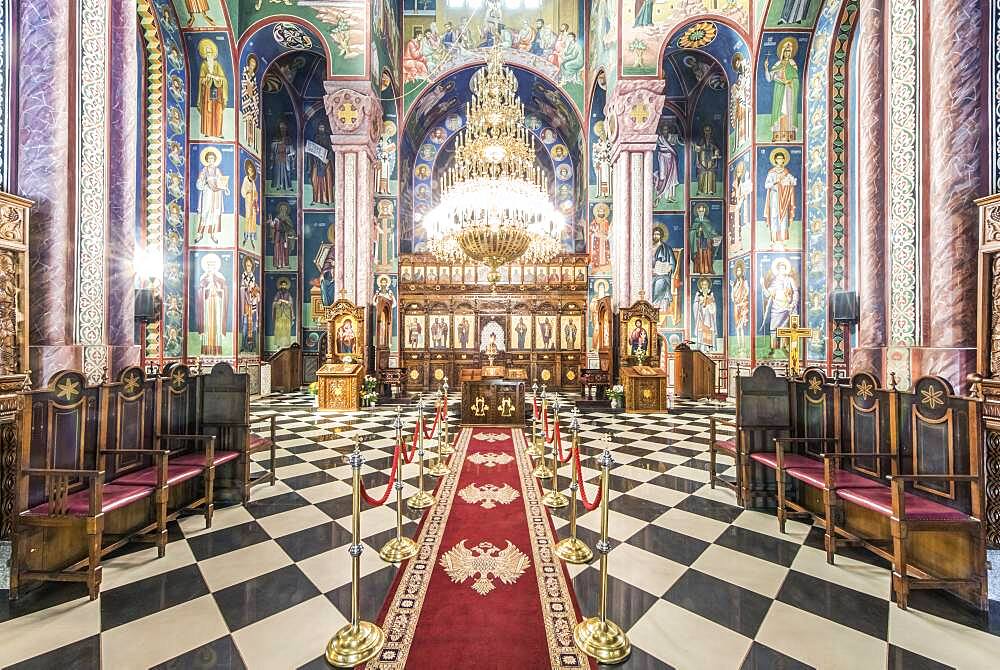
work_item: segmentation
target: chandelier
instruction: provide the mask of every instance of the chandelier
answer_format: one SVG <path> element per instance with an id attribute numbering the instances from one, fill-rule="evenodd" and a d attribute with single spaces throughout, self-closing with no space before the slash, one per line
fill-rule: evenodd
<path id="1" fill-rule="evenodd" d="M 469 85 L 473 95 L 466 109 L 466 126 L 456 139 L 453 163 L 439 179 L 439 202 L 426 216 L 424 225 L 429 234 L 428 249 L 440 261 L 452 263 L 471 260 L 489 267 L 488 279 L 494 291 L 500 277 L 498 268 L 519 259 L 528 262 L 546 262 L 558 254 L 564 221 L 549 197 L 547 176 L 537 164 L 533 138 L 525 125 L 524 108 L 517 96 L 517 82 L 513 71 L 503 65 L 501 48 L 497 46 L 488 53 L 486 66 L 474 74 Z"/>

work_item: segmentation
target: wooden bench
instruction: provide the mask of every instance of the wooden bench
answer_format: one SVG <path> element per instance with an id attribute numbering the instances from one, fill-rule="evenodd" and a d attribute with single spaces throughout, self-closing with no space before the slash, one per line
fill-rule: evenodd
<path id="1" fill-rule="evenodd" d="M 54 375 L 45 389 L 25 393 L 21 422 L 21 455 L 18 471 L 10 598 L 17 599 L 22 585 L 29 581 L 85 581 L 91 599 L 98 597 L 101 579 L 101 557 L 133 540 L 155 543 L 161 557 L 166 547 L 167 454 L 162 450 L 150 449 L 141 458 L 148 458 L 153 475 L 143 484 L 127 484 L 117 480 L 115 469 L 109 477 L 106 467 L 108 450 L 104 449 L 108 412 L 107 401 L 102 386 L 88 386 L 82 373 L 67 370 Z M 131 449 L 122 448 L 113 453 L 116 469 L 127 472 L 129 466 L 122 461 L 142 462 Z"/>
<path id="2" fill-rule="evenodd" d="M 801 399 L 793 396 L 795 411 L 791 438 L 774 440 L 774 451 L 749 454 L 748 458 L 776 472 L 779 527 L 783 533 L 786 515 L 807 514 L 824 527 L 828 562 L 833 563 L 837 548 L 845 544 L 862 546 L 892 563 L 892 587 L 898 606 L 906 609 L 910 590 L 917 588 L 945 588 L 982 610 L 987 607 L 983 472 L 978 426 L 979 401 L 956 396 L 947 381 L 936 377 L 919 378 L 911 392 L 901 392 L 893 384 L 886 390 L 871 373 L 856 374 L 847 385 L 831 383 L 817 370 L 809 370 L 801 381 Z"/>

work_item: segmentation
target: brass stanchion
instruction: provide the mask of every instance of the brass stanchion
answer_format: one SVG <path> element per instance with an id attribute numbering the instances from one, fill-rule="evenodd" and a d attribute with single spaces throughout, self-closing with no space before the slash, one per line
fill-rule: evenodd
<path id="1" fill-rule="evenodd" d="M 547 466 L 545 456 L 545 438 L 544 418 L 547 412 L 547 396 L 545 392 L 545 384 L 542 385 L 541 406 L 541 421 L 542 427 L 538 442 L 538 448 L 540 460 L 532 471 L 532 475 L 537 478 L 544 479 L 551 478 L 552 474 L 551 469 Z"/>
<path id="2" fill-rule="evenodd" d="M 600 570 L 601 582 L 599 596 L 598 615 L 581 621 L 574 629 L 574 637 L 577 647 L 602 664 L 617 664 L 625 660 L 631 652 L 630 642 L 621 627 L 608 619 L 606 615 L 608 582 L 607 555 L 610 550 L 608 535 L 609 468 L 614 464 L 610 451 L 606 448 L 598 461 L 602 469 L 601 482 L 601 538 L 595 547 L 600 554 Z"/>
<path id="3" fill-rule="evenodd" d="M 442 450 L 443 438 L 443 432 L 439 429 L 437 441 L 437 457 L 433 466 L 428 470 L 429 474 L 436 477 L 440 477 L 449 473 L 449 468 L 445 463 L 445 457 Z M 440 413 L 443 405 L 443 394 L 440 390 L 437 395 L 435 404 L 436 410 L 436 417 L 440 417 Z"/>
<path id="4" fill-rule="evenodd" d="M 398 409 L 397 414 L 393 425 L 396 431 L 396 439 L 399 446 L 399 462 L 397 466 L 397 475 L 395 485 L 397 510 L 396 511 L 396 536 L 385 543 L 379 554 L 383 561 L 393 563 L 400 562 L 413 557 L 418 553 L 418 546 L 416 542 L 402 533 L 402 496 L 403 482 L 402 471 L 405 459 L 403 455 L 407 449 L 402 433 L 402 420 Z"/>
<path id="5" fill-rule="evenodd" d="M 412 496 L 407 503 L 411 509 L 424 509 L 431 506 L 436 502 L 435 497 L 424 489 L 424 451 L 423 444 L 424 440 L 423 429 L 423 425 L 424 421 L 423 416 L 424 409 L 422 397 L 418 402 L 418 419 L 417 432 L 418 446 L 417 450 L 418 466 L 418 492 Z"/>
<path id="6" fill-rule="evenodd" d="M 360 560 L 363 549 L 360 538 L 361 470 L 364 461 L 358 444 L 348 458 L 352 471 L 353 500 L 352 505 L 352 543 L 349 548 L 349 553 L 352 559 L 351 622 L 339 630 L 329 642 L 326 649 L 326 660 L 335 667 L 350 668 L 363 663 L 376 656 L 384 645 L 385 635 L 382 629 L 374 623 L 360 620 L 359 608 Z"/>
<path id="7" fill-rule="evenodd" d="M 553 428 L 551 480 L 551 488 L 543 496 L 541 500 L 542 504 L 552 509 L 566 507 L 569 503 L 569 499 L 559 490 L 558 483 L 559 453 L 559 447 L 556 427 L 559 422 L 559 412 L 560 406 L 557 399 L 553 405 L 554 409 Z"/>
<path id="8" fill-rule="evenodd" d="M 571 423 L 572 441 L 570 463 L 571 470 L 569 536 L 557 543 L 554 551 L 557 556 L 568 563 L 577 564 L 589 563 L 593 558 L 593 552 L 584 542 L 577 537 L 577 491 L 579 487 L 575 463 L 579 450 L 579 420 L 575 407 Z"/>
<path id="9" fill-rule="evenodd" d="M 449 392 L 448 378 L 445 377 L 441 388 L 443 393 L 443 414 L 442 419 L 444 423 L 442 428 L 444 436 L 444 443 L 440 447 L 440 453 L 445 456 L 449 456 L 453 454 L 455 450 L 451 443 L 450 436 L 450 431 L 448 421 L 449 414 L 448 405 L 448 390 Z"/>
<path id="10" fill-rule="evenodd" d="M 537 428 L 538 422 L 538 418 L 535 411 L 537 405 L 538 391 L 538 385 L 536 380 L 532 386 L 532 411 L 531 434 L 531 439 L 530 444 L 526 451 L 527 455 L 534 458 L 543 456 L 543 451 L 539 449 Z"/>

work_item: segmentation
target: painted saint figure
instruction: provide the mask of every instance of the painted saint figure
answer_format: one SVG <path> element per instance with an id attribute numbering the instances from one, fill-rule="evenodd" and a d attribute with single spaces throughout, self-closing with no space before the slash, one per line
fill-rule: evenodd
<path id="1" fill-rule="evenodd" d="M 542 320 L 539 326 L 539 330 L 542 341 L 542 347 L 547 350 L 556 348 L 553 338 L 553 325 L 550 317 L 546 316 Z"/>
<path id="2" fill-rule="evenodd" d="M 770 161 L 773 166 L 768 172 L 765 182 L 766 195 L 764 217 L 769 231 L 772 248 L 782 249 L 789 240 L 789 230 L 796 213 L 796 198 L 795 193 L 798 180 L 787 168 L 790 155 L 786 149 L 780 148 L 771 152 Z"/>
<path id="3" fill-rule="evenodd" d="M 310 175 L 310 181 L 312 188 L 312 204 L 329 204 L 333 202 L 333 154 L 330 136 L 325 123 L 319 122 L 311 147 L 307 147 L 307 169 Z"/>
<path id="4" fill-rule="evenodd" d="M 677 201 L 676 191 L 680 184 L 679 163 L 678 152 L 676 147 L 679 143 L 679 134 L 675 124 L 663 124 L 659 129 L 656 143 L 654 173 L 654 188 L 657 200 Z"/>
<path id="5" fill-rule="evenodd" d="M 772 264 L 771 270 L 766 278 L 762 291 L 765 303 L 761 325 L 762 334 L 769 336 L 769 347 L 768 356 L 773 355 L 774 351 L 779 348 L 779 339 L 777 335 L 777 330 L 786 326 L 789 322 L 790 316 L 799 312 L 799 287 L 792 273 L 789 261 L 785 258 L 778 258 Z"/>
<path id="6" fill-rule="evenodd" d="M 295 235 L 295 228 L 290 216 L 290 205 L 281 201 L 278 205 L 276 215 L 272 216 L 269 221 L 273 244 L 273 264 L 276 269 L 290 268 L 290 254 L 294 245 Z"/>
<path id="7" fill-rule="evenodd" d="M 518 322 L 514 329 L 517 339 L 517 348 L 523 350 L 526 348 L 526 337 L 528 329 L 524 321 L 523 317 L 519 317 Z"/>
<path id="8" fill-rule="evenodd" d="M 772 102 L 770 118 L 771 142 L 791 142 L 796 141 L 800 91 L 800 79 L 798 66 L 794 59 L 799 45 L 794 37 L 787 37 L 779 42 L 777 50 L 778 60 L 772 67 L 766 57 L 764 62 L 766 80 L 772 84 Z"/>
<path id="9" fill-rule="evenodd" d="M 610 228 L 611 224 L 608 218 L 609 206 L 604 203 L 598 203 L 593 206 L 593 220 L 591 224 L 591 262 L 594 270 L 601 270 L 610 267 Z"/>
<path id="10" fill-rule="evenodd" d="M 240 116 L 243 123 L 244 135 L 247 139 L 248 147 L 255 153 L 260 152 L 260 98 L 256 78 L 258 63 L 257 57 L 252 54 L 247 57 L 247 61 L 242 74 L 241 83 L 240 106 Z"/>
<path id="11" fill-rule="evenodd" d="M 653 259 L 654 263 L 652 285 L 652 303 L 661 310 L 661 315 L 669 318 L 676 312 L 674 306 L 676 294 L 674 290 L 675 280 L 677 273 L 677 258 L 666 237 L 666 232 L 662 226 L 656 226 L 653 230 Z"/>
<path id="12" fill-rule="evenodd" d="M 256 249 L 259 211 L 259 193 L 256 182 L 256 168 L 253 162 L 247 158 L 244 164 L 244 177 L 240 191 L 243 203 L 243 228 L 242 241 L 243 245 L 249 244 L 250 248 Z"/>
<path id="13" fill-rule="evenodd" d="M 357 343 L 357 336 L 355 332 L 353 321 L 347 318 L 337 331 L 337 349 L 340 354 L 353 354 Z"/>
<path id="14" fill-rule="evenodd" d="M 733 326 L 736 338 L 734 355 L 741 356 L 750 356 L 748 339 L 749 333 L 750 309 L 750 288 L 746 278 L 745 265 L 743 260 L 739 260 L 734 263 L 733 278 L 730 284 L 730 296 L 732 303 L 732 312 Z"/>
<path id="15" fill-rule="evenodd" d="M 390 268 L 395 256 L 395 221 L 393 200 L 383 199 L 376 204 L 377 213 L 376 222 L 376 252 L 375 257 L 376 268 L 383 269 Z"/>
<path id="16" fill-rule="evenodd" d="M 717 167 L 722 156 L 720 149 L 715 142 L 713 128 L 707 124 L 703 129 L 702 142 L 695 144 L 696 165 L 698 174 L 698 195 L 710 196 L 715 194 L 717 182 Z"/>
<path id="17" fill-rule="evenodd" d="M 208 234 L 213 243 L 218 244 L 217 236 L 222 230 L 222 216 L 224 208 L 224 196 L 230 195 L 229 182 L 229 177 L 218 167 L 221 161 L 221 153 L 216 147 L 209 147 L 201 150 L 200 161 L 203 166 L 196 182 L 196 187 L 199 192 L 199 203 L 198 208 L 199 220 L 194 243 L 198 244 L 205 235 Z"/>
<path id="18" fill-rule="evenodd" d="M 278 128 L 276 136 L 270 143 L 270 153 L 272 169 L 271 187 L 278 191 L 287 191 L 293 189 L 293 174 L 295 155 L 294 140 L 289 136 L 288 125 L 286 121 L 282 120 L 278 122 Z"/>
<path id="19" fill-rule="evenodd" d="M 207 254 L 201 261 L 201 275 L 198 280 L 197 313 L 197 327 L 200 335 L 201 353 L 205 355 L 216 356 L 223 354 L 222 343 L 225 339 L 228 316 L 228 299 L 227 278 L 220 272 L 221 260 L 216 254 Z"/>
<path id="20" fill-rule="evenodd" d="M 716 297 L 712 290 L 710 281 L 704 278 L 698 281 L 698 291 L 694 299 L 693 309 L 695 342 L 703 350 L 713 350 L 715 347 L 717 310 Z"/>
<path id="21" fill-rule="evenodd" d="M 198 52 L 202 59 L 199 74 L 197 106 L 200 117 L 200 132 L 202 137 L 221 138 L 223 134 L 223 116 L 228 100 L 228 83 L 224 69 L 218 59 L 218 47 L 212 39 L 205 38 L 198 43 Z"/>
<path id="22" fill-rule="evenodd" d="M 635 0 L 634 23 L 634 27 L 653 26 L 653 10 L 654 0 Z"/>
<path id="23" fill-rule="evenodd" d="M 186 26 L 189 28 L 193 26 L 195 19 L 199 16 L 206 21 L 208 25 L 213 26 L 217 25 L 213 19 L 209 16 L 209 0 L 184 0 L 185 6 L 189 16 Z"/>
<path id="24" fill-rule="evenodd" d="M 711 221 L 707 218 L 708 206 L 702 202 L 698 202 L 694 207 L 694 216 L 690 226 L 690 249 L 692 268 L 692 272 L 696 274 L 713 274 L 714 260 L 718 246 L 716 242 L 716 234 Z"/>
<path id="25" fill-rule="evenodd" d="M 741 161 L 735 164 L 733 177 L 730 187 L 730 223 L 729 238 L 732 249 L 745 249 L 744 245 L 747 240 L 746 234 L 750 227 L 751 215 L 751 198 L 753 191 L 753 187 L 750 181 L 746 163 Z"/>
<path id="26" fill-rule="evenodd" d="M 294 301 L 290 288 L 290 281 L 286 278 L 282 278 L 277 281 L 277 289 L 274 296 L 271 309 L 272 310 L 274 341 L 277 349 L 288 347 L 292 344 L 295 325 Z"/>
<path id="27" fill-rule="evenodd" d="M 576 324 L 573 320 L 567 320 L 563 328 L 563 334 L 567 349 L 572 350 L 576 349 L 576 339 L 578 335 L 578 328 Z"/>
<path id="28" fill-rule="evenodd" d="M 253 259 L 248 257 L 243 260 L 244 267 L 240 283 L 241 319 L 241 335 L 240 352 L 253 353 L 258 352 L 257 337 L 259 327 L 260 288 L 257 282 Z"/>
<path id="29" fill-rule="evenodd" d="M 743 147 L 750 142 L 751 115 L 752 111 L 750 69 L 742 53 L 737 53 L 733 56 L 732 63 L 736 75 L 736 79 L 732 86 L 731 91 L 729 117 L 731 126 L 735 134 L 735 148 Z"/>
<path id="30" fill-rule="evenodd" d="M 639 354 L 648 355 L 649 351 L 649 335 L 647 330 L 643 325 L 641 319 L 634 319 L 633 328 L 629 336 L 629 350 L 632 356 Z"/>
<path id="31" fill-rule="evenodd" d="M 470 323 L 468 317 L 462 317 L 457 328 L 460 347 L 461 349 L 465 349 L 469 348 Z"/>
<path id="32" fill-rule="evenodd" d="M 560 56 L 561 60 L 559 64 L 559 84 L 580 83 L 580 74 L 584 66 L 584 55 L 583 50 L 574 33 L 568 33 L 564 48 Z"/>

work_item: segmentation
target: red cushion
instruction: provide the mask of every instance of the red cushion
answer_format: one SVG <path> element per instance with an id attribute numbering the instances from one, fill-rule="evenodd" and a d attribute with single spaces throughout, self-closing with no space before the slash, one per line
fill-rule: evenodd
<path id="1" fill-rule="evenodd" d="M 126 506 L 136 501 L 152 495 L 153 489 L 147 486 L 128 486 L 115 483 L 103 485 L 103 497 L 101 501 L 101 513 L 107 513 Z M 66 514 L 72 516 L 83 516 L 89 514 L 89 490 L 84 489 L 66 497 Z M 29 515 L 48 515 L 49 504 L 46 502 L 27 511 Z"/>
<path id="2" fill-rule="evenodd" d="M 728 440 L 717 440 L 714 446 L 715 450 L 731 452 L 735 454 L 736 450 L 736 439 L 730 439 Z"/>
<path id="3" fill-rule="evenodd" d="M 792 467 L 786 468 L 786 473 L 790 476 L 806 483 L 816 488 L 822 489 L 825 485 L 824 476 L 824 471 L 822 467 L 808 466 L 810 467 Z M 842 487 L 869 487 L 878 484 L 872 480 L 848 471 L 838 469 L 833 472 L 833 484 L 835 488 Z"/>
<path id="4" fill-rule="evenodd" d="M 251 433 L 249 437 L 248 442 L 248 452 L 251 453 L 266 448 L 270 448 L 271 444 L 271 440 L 269 436 L 265 436 Z"/>
<path id="5" fill-rule="evenodd" d="M 203 467 L 205 462 L 205 455 L 201 452 L 191 452 L 178 456 L 171 456 L 168 462 L 169 466 L 177 465 L 181 465 Z M 224 450 L 213 452 L 213 463 L 217 466 L 233 460 L 239 457 L 240 453 L 237 451 L 229 451 Z"/>
<path id="6" fill-rule="evenodd" d="M 969 518 L 966 514 L 921 496 L 904 493 L 904 510 L 906 519 L 918 521 L 961 521 Z M 870 487 L 860 488 L 846 488 L 837 490 L 838 497 L 886 516 L 892 516 L 892 501 L 891 490 L 888 486 Z"/>
<path id="7" fill-rule="evenodd" d="M 167 485 L 174 485 L 200 475 L 205 469 L 201 466 L 176 464 L 168 460 L 167 473 Z M 157 482 L 157 468 L 153 466 L 118 477 L 114 481 L 119 484 L 147 486 L 155 486 Z"/>
<path id="8" fill-rule="evenodd" d="M 791 467 L 812 468 L 818 467 L 822 469 L 823 465 L 822 461 L 797 454 L 789 453 L 785 453 L 783 462 L 786 469 Z M 750 455 L 751 459 L 760 463 L 772 469 L 777 469 L 777 452 L 758 452 Z"/>

